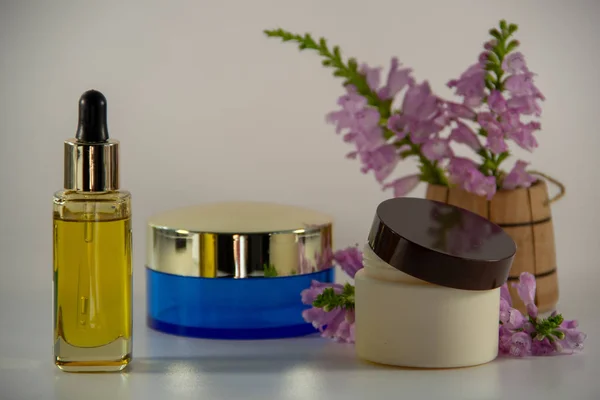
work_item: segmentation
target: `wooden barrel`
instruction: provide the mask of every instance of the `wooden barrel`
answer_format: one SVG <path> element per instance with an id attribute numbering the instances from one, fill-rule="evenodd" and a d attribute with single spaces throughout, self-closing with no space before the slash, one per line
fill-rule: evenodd
<path id="1" fill-rule="evenodd" d="M 517 246 L 517 252 L 510 272 L 508 286 L 512 296 L 514 307 L 524 312 L 525 308 L 511 284 L 516 281 L 522 272 L 529 272 L 536 277 L 537 288 L 535 301 L 539 311 L 543 313 L 554 310 L 559 298 L 554 231 L 553 227 L 547 186 L 545 180 L 538 180 L 529 188 L 520 188 L 513 190 L 504 190 L 498 191 L 491 201 L 458 188 L 451 188 L 435 185 L 429 185 L 427 189 L 426 198 L 457 206 L 474 212 L 501 226 L 513 239 Z"/>

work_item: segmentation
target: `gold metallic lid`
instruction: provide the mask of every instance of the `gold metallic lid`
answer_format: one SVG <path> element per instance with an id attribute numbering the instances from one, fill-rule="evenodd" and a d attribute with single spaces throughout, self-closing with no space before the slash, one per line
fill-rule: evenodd
<path id="1" fill-rule="evenodd" d="M 277 277 L 311 273 L 332 267 L 332 217 L 319 212 L 296 206 L 259 202 L 225 202 L 199 205 L 171 210 L 151 217 L 148 222 L 147 235 L 147 267 L 156 271 L 184 276 L 209 278 L 220 277 L 246 278 L 251 277 Z"/>

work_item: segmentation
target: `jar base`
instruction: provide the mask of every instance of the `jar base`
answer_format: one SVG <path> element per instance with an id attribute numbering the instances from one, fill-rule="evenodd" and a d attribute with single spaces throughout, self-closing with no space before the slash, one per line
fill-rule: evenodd
<path id="1" fill-rule="evenodd" d="M 374 279 L 368 275 L 365 268 L 355 274 L 356 322 L 356 354 L 359 358 L 380 364 L 411 368 L 435 369 L 459 368 L 485 364 L 498 357 L 498 315 L 500 295 L 499 289 L 487 291 L 468 291 L 432 285 L 418 285 Z"/>
<path id="2" fill-rule="evenodd" d="M 54 348 L 54 364 L 61 370 L 67 372 L 118 372 L 124 370 L 130 363 L 132 358 L 131 351 L 131 340 L 120 338 L 104 346 L 92 347 L 79 347 L 71 345 L 61 338 L 56 341 Z"/>
<path id="3" fill-rule="evenodd" d="M 57 357 L 55 357 L 55 365 L 61 370 L 67 372 L 119 372 L 124 370 L 129 364 L 131 360 L 131 355 L 127 354 L 124 359 L 112 361 L 62 361 Z"/>
<path id="4" fill-rule="evenodd" d="M 183 326 L 164 322 L 147 316 L 147 325 L 154 330 L 169 334 L 180 336 L 207 339 L 236 340 L 262 340 L 288 338 L 305 336 L 317 333 L 317 330 L 310 324 L 302 324 L 279 327 L 270 327 L 258 329 L 223 329 L 213 328 L 193 327 Z"/>
<path id="5" fill-rule="evenodd" d="M 255 340 L 299 337 L 319 333 L 311 323 L 305 321 L 302 315 L 310 306 L 302 303 L 301 292 L 310 287 L 313 280 L 331 283 L 335 281 L 334 267 L 308 274 L 280 277 L 264 277 L 237 279 L 233 278 L 212 278 L 190 277 L 169 274 L 146 268 L 147 278 L 147 324 L 150 328 L 169 334 L 196 338 L 230 340 Z"/>
<path id="6" fill-rule="evenodd" d="M 361 354 L 357 354 L 357 358 L 361 361 L 370 364 L 380 366 L 384 366 L 394 368 L 410 370 L 445 370 L 462 369 L 471 368 L 484 365 L 489 363 L 493 361 L 497 358 L 497 355 L 490 358 L 490 359 L 481 361 L 477 363 L 473 363 L 452 365 L 448 365 L 440 366 L 441 365 L 416 364 L 402 363 L 402 364 L 387 360 L 384 359 L 380 360 L 370 359 L 360 355 Z"/>

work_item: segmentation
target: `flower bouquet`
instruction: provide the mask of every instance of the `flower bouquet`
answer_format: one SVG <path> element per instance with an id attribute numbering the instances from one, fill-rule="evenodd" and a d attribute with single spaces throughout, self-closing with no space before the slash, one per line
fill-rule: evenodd
<path id="1" fill-rule="evenodd" d="M 316 40 L 309 34 L 299 35 L 280 29 L 263 31 L 267 36 L 298 44 L 299 49 L 316 51 L 322 58 L 322 65 L 333 70 L 333 75 L 342 79 L 345 92 L 338 100 L 339 109 L 326 115 L 326 120 L 335 125 L 338 134 L 343 132 L 343 140 L 354 146 L 347 158 L 360 160 L 362 173 L 372 173 L 383 190 L 391 190 L 395 197 L 407 195 L 421 182 L 429 184 L 427 198 L 457 205 L 478 213 L 494 221 L 498 204 L 504 205 L 498 214 L 506 217 L 507 205 L 516 206 L 505 197 L 541 187 L 542 195 L 529 195 L 541 199 L 536 214 L 547 214 L 545 238 L 553 236 L 544 183 L 527 170 L 528 162 L 517 159 L 508 170 L 503 168 L 511 158 L 510 143 L 531 152 L 538 146 L 535 135 L 540 129 L 541 102 L 545 98 L 534 83 L 535 74 L 530 71 L 521 52 L 517 51 L 521 43 L 513 38 L 518 26 L 500 20 L 499 27 L 489 30 L 490 36 L 477 60 L 457 79 L 452 79 L 447 84 L 461 100 L 449 101 L 435 95 L 427 81 L 418 82 L 410 70 L 393 57 L 384 82 L 381 78 L 382 68 L 360 64 L 353 58 L 344 59 L 338 46 L 330 47 L 324 37 Z M 536 275 L 526 272 L 512 277 L 517 282 L 503 287 L 503 300 L 500 312 L 500 353 L 521 356 L 531 354 L 544 354 L 579 348 L 586 336 L 577 330 L 575 321 L 565 321 L 557 312 L 545 320 L 539 317 L 535 300 Z M 322 331 L 322 335 L 346 342 L 353 342 L 354 305 L 354 287 L 350 284 L 343 285 L 315 283 L 302 293 L 303 302 L 312 306 L 303 316 Z M 334 253 L 335 262 L 352 277 L 362 266 L 362 254 L 356 246 Z M 416 158 L 419 172 L 401 177 L 391 177 L 400 161 Z M 461 147 L 471 150 L 473 157 L 461 157 L 454 152 Z M 514 308 L 508 288 L 519 295 L 520 304 Z M 519 251 L 523 253 L 524 244 L 517 242 Z M 546 244 L 553 252 L 553 241 Z M 551 257 L 547 262 L 551 265 L 556 261 Z M 525 225 L 539 222 L 530 220 Z M 531 200 L 527 207 L 533 208 Z"/>

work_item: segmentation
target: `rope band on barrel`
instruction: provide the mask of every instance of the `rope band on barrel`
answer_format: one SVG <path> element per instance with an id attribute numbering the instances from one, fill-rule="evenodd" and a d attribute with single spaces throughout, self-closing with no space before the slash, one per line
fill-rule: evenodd
<path id="1" fill-rule="evenodd" d="M 555 196 L 553 198 L 549 199 L 545 202 L 545 205 L 549 205 L 557 201 L 563 197 L 566 193 L 566 189 L 565 185 L 554 178 L 551 177 L 541 172 L 533 170 L 530 170 L 529 173 L 535 175 L 542 176 L 540 177 L 544 178 L 558 187 L 559 191 L 559 193 Z"/>
<path id="2" fill-rule="evenodd" d="M 504 228 L 507 227 L 521 227 L 535 225 L 541 224 L 549 222 L 553 218 L 549 217 L 548 217 L 543 219 L 534 221 L 523 222 L 515 223 L 497 223 L 497 225 Z"/>
<path id="3" fill-rule="evenodd" d="M 542 273 L 536 274 L 534 274 L 534 276 L 537 280 L 537 278 L 541 278 L 549 276 L 557 272 L 557 270 L 558 269 L 554 268 L 550 270 Z M 509 276 L 507 280 L 510 281 L 517 281 L 519 280 L 519 276 Z"/>

